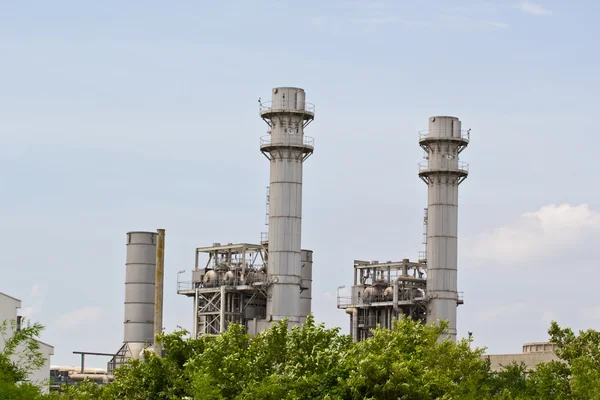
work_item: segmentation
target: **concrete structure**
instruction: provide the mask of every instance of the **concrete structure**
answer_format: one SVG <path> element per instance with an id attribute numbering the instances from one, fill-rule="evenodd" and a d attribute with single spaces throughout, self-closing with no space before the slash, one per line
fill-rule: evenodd
<path id="1" fill-rule="evenodd" d="M 304 135 L 304 129 L 314 118 L 314 105 L 306 102 L 304 90 L 290 87 L 273 88 L 271 101 L 260 104 L 259 114 L 269 127 L 268 135 L 261 137 L 260 150 L 270 162 L 270 185 L 267 189 L 267 223 L 270 232 L 261 234 L 260 245 L 246 243 L 222 245 L 216 242 L 210 247 L 196 248 L 196 261 L 190 282 L 178 282 L 178 293 L 194 298 L 193 336 L 222 333 L 233 322 L 243 324 L 248 332 L 253 335 L 286 318 L 291 326 L 304 322 L 311 311 L 312 283 L 312 250 L 301 250 L 302 186 L 303 163 L 313 152 L 313 139 Z M 207 260 L 203 267 L 200 259 L 207 256 Z"/>
<path id="2" fill-rule="evenodd" d="M 304 129 L 314 118 L 314 105 L 305 102 L 305 93 L 303 89 L 290 87 L 280 87 L 272 90 L 272 101 L 261 104 L 260 115 L 270 128 L 268 135 L 261 138 L 261 151 L 270 160 L 269 233 L 269 265 L 268 263 L 270 281 L 267 304 L 267 320 L 274 322 L 287 318 L 292 326 L 300 323 L 300 295 L 302 279 L 301 268 L 301 232 L 303 163 L 313 152 L 314 139 L 304 135 Z"/>
<path id="3" fill-rule="evenodd" d="M 458 211 L 458 186 L 468 176 L 468 164 L 459 161 L 459 155 L 468 145 L 470 132 L 461 130 L 461 122 L 456 117 L 430 117 L 429 129 L 419 132 L 419 144 L 425 151 L 425 162 L 419 164 L 419 176 L 428 186 L 428 206 L 425 210 L 424 221 L 424 242 L 427 250 L 420 253 L 418 263 L 405 259 L 400 262 L 354 261 L 354 283 L 349 297 L 338 296 L 338 308 L 345 309 L 350 316 L 351 334 L 355 341 L 362 340 L 370 336 L 370 330 L 378 324 L 385 328 L 390 327 L 392 318 L 402 315 L 433 324 L 440 319 L 449 320 L 449 335 L 452 340 L 456 340 L 456 307 L 463 303 L 462 294 L 457 291 L 457 233 Z"/>
<path id="4" fill-rule="evenodd" d="M 108 374 L 111 375 L 116 368 L 130 359 L 136 359 L 140 357 L 143 350 L 153 346 L 155 334 L 155 314 L 162 320 L 162 304 L 155 303 L 157 298 L 162 303 L 162 279 L 157 280 L 157 255 L 159 256 L 161 269 L 159 275 L 163 274 L 164 263 L 164 229 L 158 232 L 134 231 L 136 232 L 127 232 L 124 316 L 124 343 L 107 365 Z M 161 236 L 162 244 L 157 250 L 159 232 Z M 161 290 L 157 292 L 157 284 Z M 159 327 L 163 322 L 159 321 Z"/>
<path id="5" fill-rule="evenodd" d="M 6 322 L 6 330 L 3 335 L 0 335 L 0 348 L 4 348 L 4 337 L 9 338 L 13 336 L 16 330 L 20 329 L 21 318 L 17 314 L 22 305 L 22 301 L 0 292 L 0 323 Z M 51 356 L 54 355 L 54 347 L 38 340 L 36 340 L 39 346 L 39 350 L 43 354 L 45 361 L 44 365 L 40 368 L 31 372 L 28 378 L 29 381 L 39 386 L 44 393 L 48 392 L 49 387 L 50 365 Z M 19 353 L 25 349 L 17 347 L 16 354 L 13 358 L 16 362 Z"/>
<path id="6" fill-rule="evenodd" d="M 128 344 L 132 358 L 137 358 L 144 347 L 153 343 L 154 333 L 155 280 L 156 270 L 156 254 L 157 232 L 128 232 L 127 236 L 126 259 L 125 300 L 124 323 L 124 343 Z"/>
<path id="7" fill-rule="evenodd" d="M 458 187 L 468 174 L 468 164 L 459 161 L 459 155 L 469 143 L 469 132 L 461 130 L 461 121 L 454 117 L 437 116 L 429 118 L 429 129 L 420 133 L 419 144 L 425 150 L 427 161 L 420 164 L 419 177 L 428 185 L 427 236 L 426 248 L 428 272 L 427 281 L 427 294 L 429 299 L 427 321 L 433 323 L 440 319 L 449 320 L 449 334 L 452 340 L 456 340 L 456 310 L 459 303 L 457 284 L 457 242 L 458 220 Z"/>
<path id="8" fill-rule="evenodd" d="M 555 345 L 548 342 L 537 342 L 533 343 L 527 343 L 523 345 L 523 352 L 519 354 L 508 354 L 484 355 L 483 357 L 490 360 L 492 371 L 498 371 L 502 369 L 502 366 L 506 366 L 511 364 L 514 362 L 519 363 L 524 363 L 528 372 L 535 370 L 538 364 L 542 362 L 560 361 L 555 352 Z"/>

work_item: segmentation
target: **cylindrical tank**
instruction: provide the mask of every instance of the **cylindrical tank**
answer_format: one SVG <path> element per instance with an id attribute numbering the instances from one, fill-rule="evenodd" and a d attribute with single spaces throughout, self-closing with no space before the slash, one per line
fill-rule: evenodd
<path id="1" fill-rule="evenodd" d="M 301 282 L 300 305 L 300 323 L 304 323 L 311 311 L 312 291 L 312 270 L 313 262 L 312 260 L 313 254 L 312 250 L 301 250 L 301 276 L 302 280 Z"/>
<path id="2" fill-rule="evenodd" d="M 156 242 L 157 232 L 128 232 L 127 236 L 126 259 L 125 298 L 124 311 L 124 342 L 129 343 L 132 350 L 132 357 L 137 358 L 144 344 L 153 342 L 154 330 L 155 275 L 156 269 Z"/>

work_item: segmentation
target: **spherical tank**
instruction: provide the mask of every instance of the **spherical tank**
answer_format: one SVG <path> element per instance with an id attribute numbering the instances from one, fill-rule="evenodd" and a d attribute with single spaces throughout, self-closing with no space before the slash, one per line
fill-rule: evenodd
<path id="1" fill-rule="evenodd" d="M 225 273 L 224 280 L 227 285 L 231 285 L 234 284 L 235 280 L 235 274 L 233 271 L 229 271 Z"/>
<path id="2" fill-rule="evenodd" d="M 218 273 L 213 270 L 208 270 L 204 276 L 203 280 L 204 286 L 208 287 L 212 287 L 217 285 L 218 283 Z"/>
<path id="3" fill-rule="evenodd" d="M 156 232 L 128 232 L 127 236 L 126 257 L 126 267 L 124 317 L 124 342 L 135 343 L 153 342 L 154 332 L 154 308 L 156 261 Z"/>
<path id="4" fill-rule="evenodd" d="M 364 290 L 363 295 L 365 297 L 375 297 L 379 296 L 383 293 L 383 289 L 379 286 L 369 286 Z"/>
<path id="5" fill-rule="evenodd" d="M 386 297 L 393 297 L 393 288 L 394 287 L 390 286 L 386 288 L 383 295 Z"/>

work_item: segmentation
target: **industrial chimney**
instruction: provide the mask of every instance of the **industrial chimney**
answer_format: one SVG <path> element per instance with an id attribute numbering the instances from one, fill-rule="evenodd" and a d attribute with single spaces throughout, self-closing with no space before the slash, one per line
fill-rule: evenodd
<path id="1" fill-rule="evenodd" d="M 292 326 L 301 323 L 301 315 L 305 313 L 300 306 L 302 276 L 301 249 L 302 185 L 303 162 L 313 153 L 314 139 L 304 135 L 304 129 L 314 118 L 314 105 L 305 101 L 305 93 L 303 89 L 290 87 L 281 87 L 272 89 L 272 102 L 260 103 L 260 115 L 269 127 L 268 135 L 261 138 L 261 151 L 270 161 L 270 188 L 268 254 L 268 274 L 270 282 L 268 293 L 266 316 L 268 321 L 275 322 L 287 318 Z M 310 304 L 307 298 L 303 304 Z"/>
<path id="2" fill-rule="evenodd" d="M 429 300 L 427 316 L 428 323 L 435 323 L 440 319 L 449 321 L 449 335 L 452 341 L 456 341 L 456 323 L 457 305 L 463 302 L 458 296 L 457 285 L 457 240 L 458 208 L 458 186 L 468 177 L 468 164 L 459 160 L 459 154 L 468 146 L 471 132 L 461 130 L 461 123 L 458 118 L 445 116 L 436 116 L 429 119 L 429 129 L 419 133 L 419 144 L 425 151 L 427 161 L 419 164 L 419 176 L 428 186 L 427 237 L 427 293 Z"/>
<path id="3" fill-rule="evenodd" d="M 155 289 L 157 232 L 128 232 L 127 236 L 126 259 L 125 297 L 124 312 L 124 342 L 128 349 L 128 357 L 136 359 L 147 344 L 152 344 L 154 339 Z"/>

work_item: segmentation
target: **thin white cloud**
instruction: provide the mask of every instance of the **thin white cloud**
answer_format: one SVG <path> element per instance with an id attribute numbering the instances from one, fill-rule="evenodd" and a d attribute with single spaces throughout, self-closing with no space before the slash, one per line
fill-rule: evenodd
<path id="1" fill-rule="evenodd" d="M 529 1 L 520 1 L 516 6 L 519 10 L 525 13 L 536 16 L 551 15 L 553 11 L 551 11 L 539 4 Z"/>
<path id="2" fill-rule="evenodd" d="M 87 306 L 64 314 L 59 317 L 57 323 L 61 326 L 72 326 L 82 324 L 96 323 L 103 317 L 105 313 L 104 309 L 99 307 Z"/>
<path id="3" fill-rule="evenodd" d="M 475 237 L 465 239 L 465 254 L 468 259 L 476 259 L 496 262 L 500 264 L 517 264 L 526 263 L 536 259 L 563 255 L 578 249 L 589 249 L 590 240 L 596 243 L 600 238 L 600 212 L 591 210 L 587 204 L 573 206 L 568 204 L 552 205 L 543 206 L 538 211 L 525 213 L 514 223 L 499 227 L 490 232 L 483 233 Z"/>
<path id="4" fill-rule="evenodd" d="M 517 302 L 519 303 L 508 304 L 486 309 L 478 312 L 476 317 L 481 321 L 489 321 L 494 320 L 500 317 L 509 316 L 521 313 L 522 311 L 526 309 L 524 302 Z"/>

